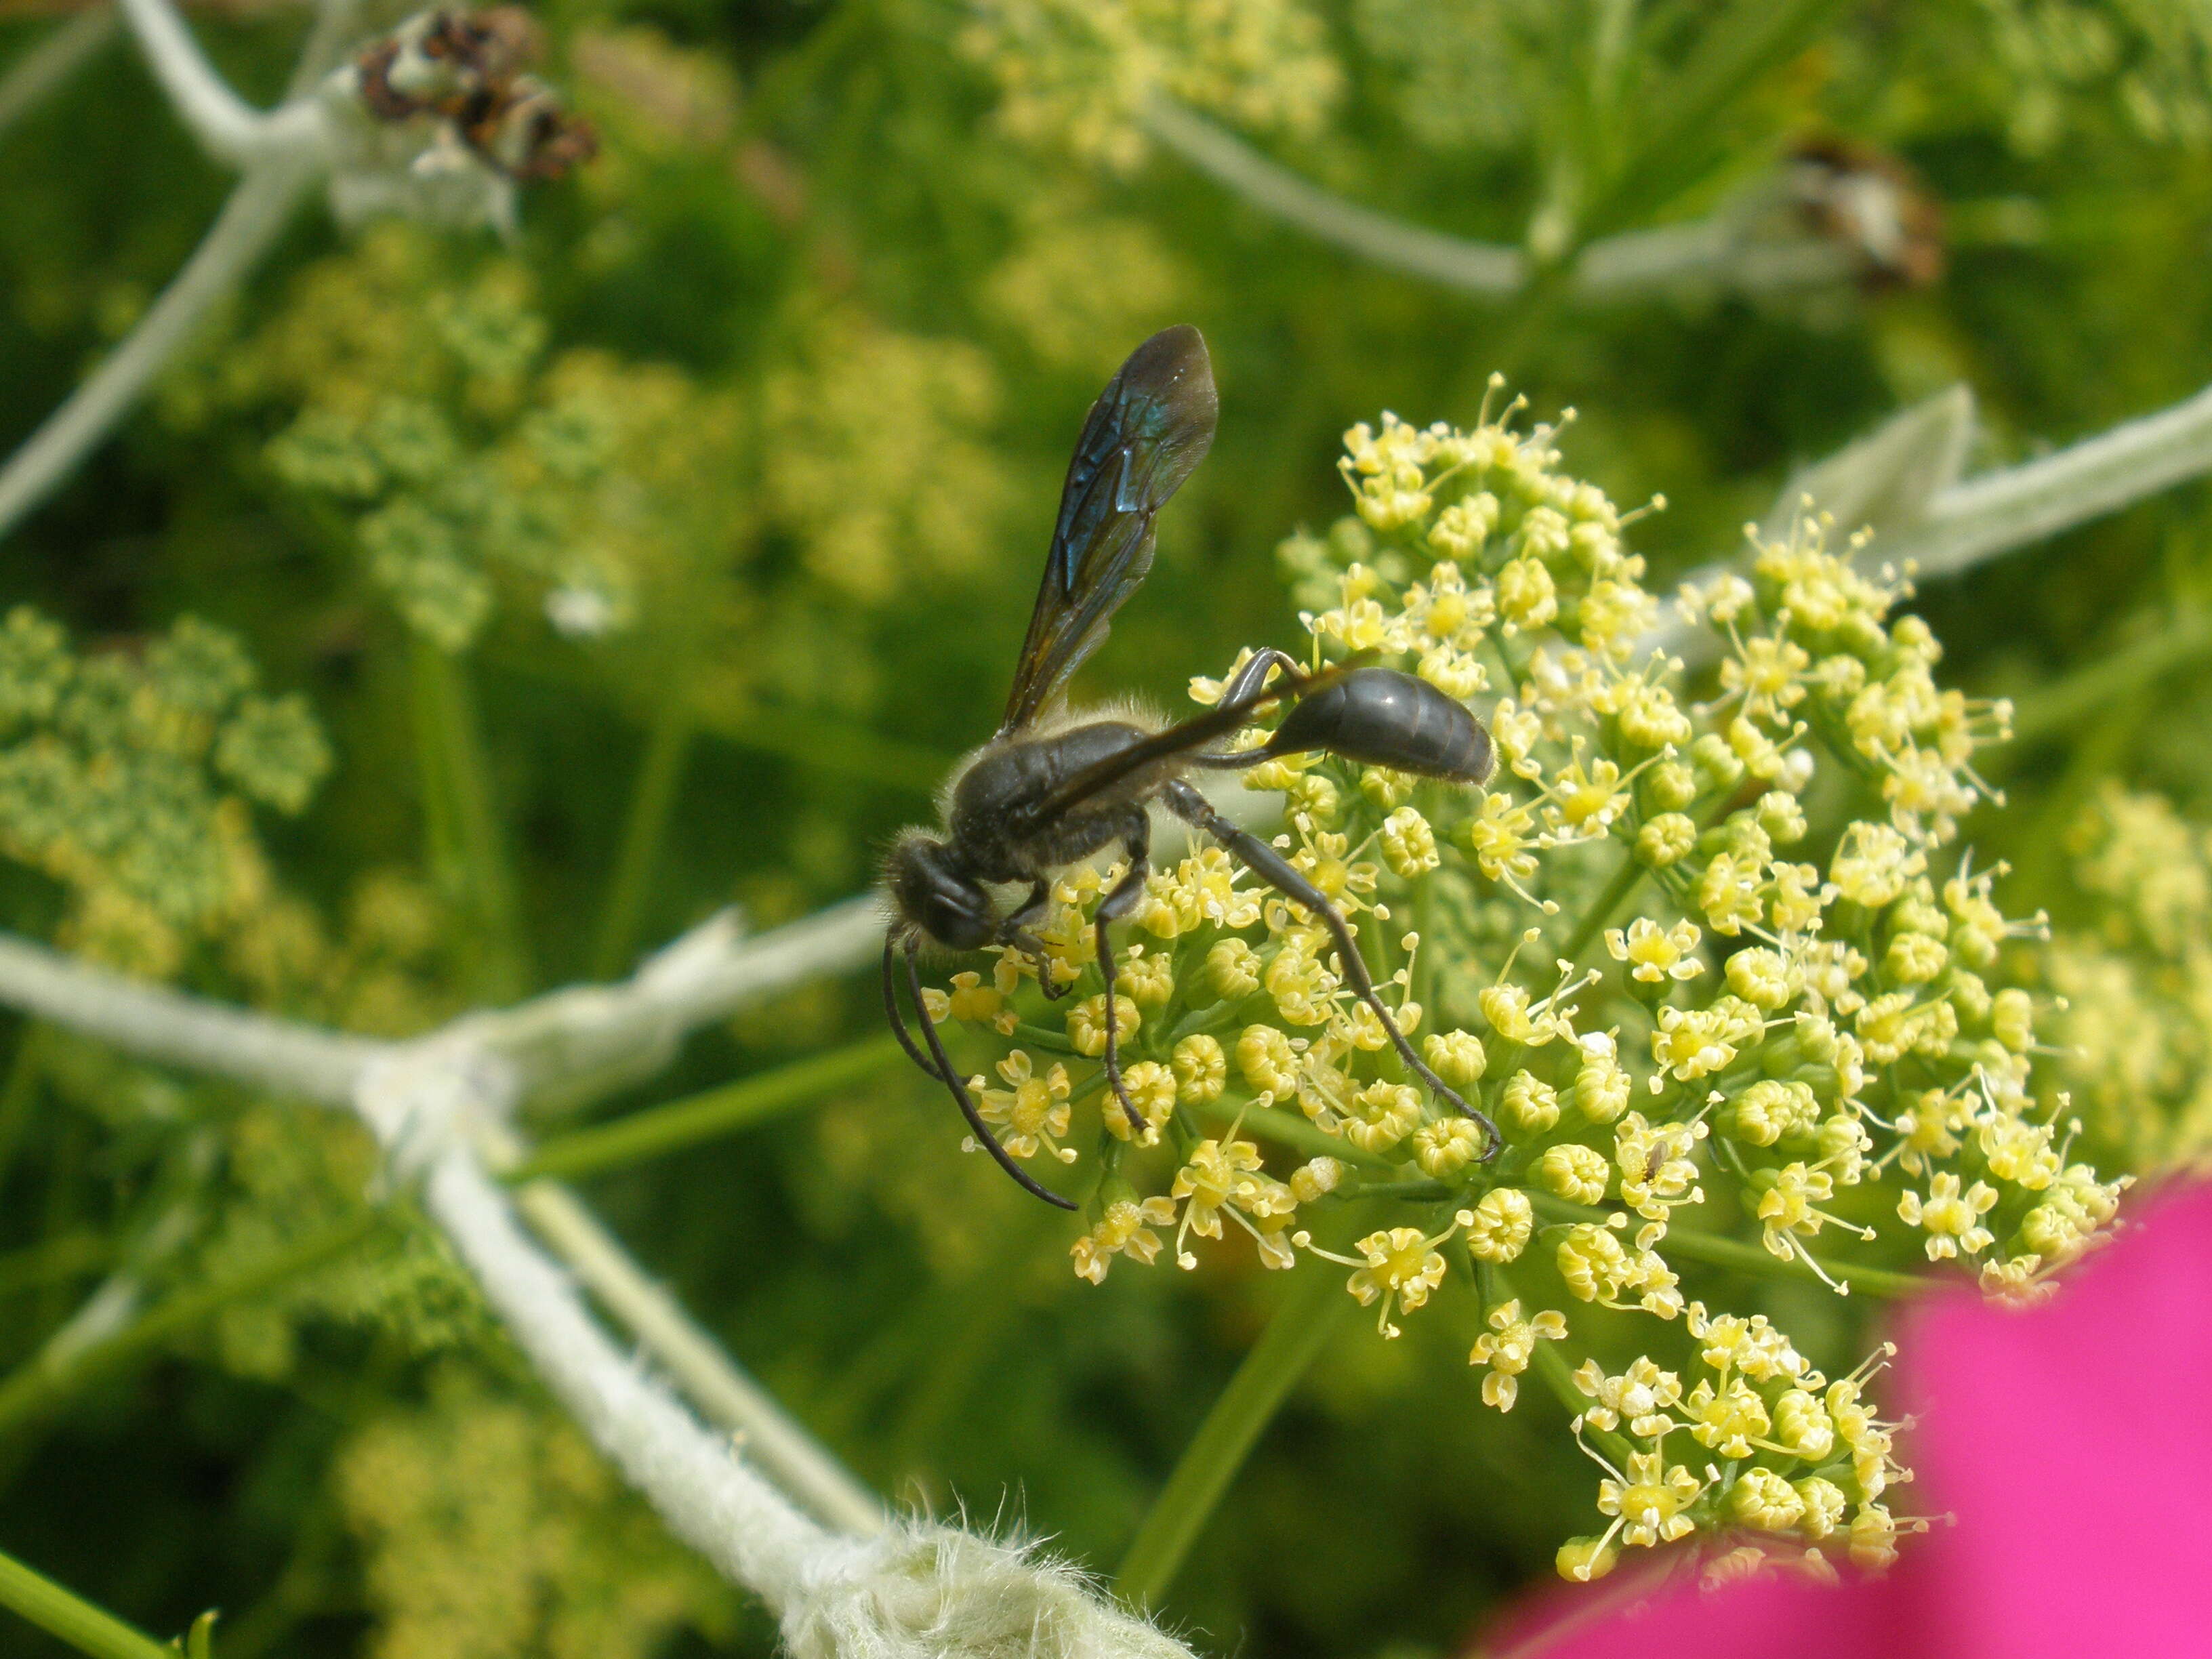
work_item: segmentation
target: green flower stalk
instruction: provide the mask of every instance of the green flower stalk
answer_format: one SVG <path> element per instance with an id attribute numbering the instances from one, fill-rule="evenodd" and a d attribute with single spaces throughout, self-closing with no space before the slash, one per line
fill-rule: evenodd
<path id="1" fill-rule="evenodd" d="M 1692 1261 L 1731 1231 L 1735 1261 L 1846 1292 L 1856 1264 L 1887 1288 L 1910 1260 L 1969 1266 L 1990 1296 L 2028 1299 L 2099 1237 L 2126 1184 L 2072 1158 L 2067 1095 L 2039 1075 L 2036 1000 L 1990 981 L 2007 941 L 2045 930 L 2004 916 L 1957 840 L 1961 820 L 1995 795 L 1973 765 L 2009 715 L 1936 684 L 1941 650 L 1894 572 L 1869 576 L 1815 518 L 1752 546 L 1747 568 L 1682 591 L 1679 611 L 1719 638 L 1711 696 L 1690 701 L 1680 661 L 1645 645 L 1662 609 L 1624 535 L 1637 517 L 1561 471 L 1552 427 L 1513 430 L 1516 406 L 1473 428 L 1355 426 L 1341 465 L 1357 516 L 1285 545 L 1316 664 L 1367 653 L 1486 707 L 1502 770 L 1488 790 L 1461 790 L 1316 754 L 1262 763 L 1243 781 L 1283 802 L 1276 846 L 1351 918 L 1371 975 L 1434 1070 L 1500 1124 L 1502 1148 L 1411 1082 L 1314 919 L 1211 848 L 1155 873 L 1133 919 L 1121 995 L 1088 994 L 1094 907 L 1119 872 L 1076 868 L 1054 890 L 1042 969 L 1075 995 L 1048 1006 L 1019 951 L 927 994 L 930 1015 L 1018 1042 L 970 1085 L 1011 1154 L 1079 1164 L 1110 1017 L 1141 1124 L 1099 1112 L 1089 1229 L 1071 1249 L 1076 1273 L 1101 1282 L 1118 1258 L 1194 1267 L 1203 1240 L 1286 1270 L 1307 1255 L 1337 1262 L 1386 1339 L 1409 1316 L 1459 1321 L 1488 1407 L 1510 1411 L 1532 1365 L 1570 1402 L 1575 1435 L 1600 1467 L 1597 1533 L 1561 1548 L 1563 1574 L 1595 1577 L 1626 1547 L 1749 1533 L 1758 1550 L 1881 1565 L 1918 1522 L 1887 1506 L 1905 1473 L 1866 1390 L 1876 1364 L 1830 1378 L 1766 1316 L 1691 1299 L 1668 1246 L 1680 1217 Z M 1328 1250 L 1309 1221 L 1355 1194 L 1403 1203 L 1407 1218 Z M 1615 1370 L 1587 1351 L 1616 1344 L 1620 1312 L 1650 1318 L 1650 1352 Z M 1820 805 L 1841 795 L 1867 807 L 1843 822 Z M 1222 681 L 1195 680 L 1194 701 L 1218 701 Z"/>

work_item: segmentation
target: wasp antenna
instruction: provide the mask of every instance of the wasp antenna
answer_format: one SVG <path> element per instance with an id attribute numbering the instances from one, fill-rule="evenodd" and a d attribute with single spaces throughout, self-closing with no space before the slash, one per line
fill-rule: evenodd
<path id="1" fill-rule="evenodd" d="M 890 1024 L 899 1042 L 908 1055 L 926 1075 L 942 1082 L 944 1075 L 921 1050 L 913 1039 L 898 1004 L 894 977 L 894 959 L 898 943 L 894 937 L 886 937 L 882 967 L 882 989 L 884 1006 Z"/>
<path id="2" fill-rule="evenodd" d="M 1052 1192 L 1024 1170 L 1007 1153 L 982 1120 L 963 1082 L 957 1075 L 937 1034 L 936 1026 L 923 1002 L 916 959 L 917 942 L 908 939 L 905 951 L 906 974 L 925 1039 L 939 1068 L 936 1074 L 946 1084 L 975 1139 L 1012 1179 L 1031 1194 L 1059 1208 L 1073 1212 L 1079 1207 L 1075 1201 Z"/>

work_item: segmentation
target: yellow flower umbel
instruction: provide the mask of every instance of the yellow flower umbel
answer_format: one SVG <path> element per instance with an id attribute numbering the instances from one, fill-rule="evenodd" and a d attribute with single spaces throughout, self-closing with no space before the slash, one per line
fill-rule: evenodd
<path id="1" fill-rule="evenodd" d="M 1487 788 L 1454 788 L 1310 752 L 1255 766 L 1243 781 L 1281 799 L 1281 817 L 1260 829 L 1344 914 L 1385 1004 L 1436 1073 L 1498 1124 L 1502 1146 L 1419 1085 L 1351 985 L 1330 931 L 1214 848 L 1152 874 L 1119 948 L 1121 1065 L 1143 1124 L 1129 1124 L 1097 1073 L 1106 1016 L 1090 929 L 1115 868 L 1068 871 L 1036 931 L 1065 1000 L 1042 999 L 1025 959 L 943 996 L 970 1042 L 1014 1019 L 1030 1046 L 1066 1050 L 1042 1077 L 1025 1056 L 988 1109 L 1036 1149 L 1067 1156 L 1096 1113 L 1098 1178 L 1075 1269 L 1096 1280 L 1115 1255 L 1152 1262 L 1172 1219 L 1179 1266 L 1207 1240 L 1278 1268 L 1335 1263 L 1386 1337 L 1404 1311 L 1455 1323 L 1492 1407 L 1514 1407 L 1528 1378 L 1564 1400 L 1602 1475 L 1594 1498 L 1605 1524 L 1560 1551 L 1563 1572 L 1595 1577 L 1627 1548 L 1743 1528 L 1808 1550 L 1877 1563 L 1915 1525 L 1884 1507 L 1901 1474 L 1857 1373 L 1832 1383 L 1778 1326 L 1708 1304 L 1715 1259 L 1842 1293 L 1896 1290 L 1916 1261 L 1969 1264 L 1991 1295 L 2028 1296 L 2100 1237 L 2124 1188 L 2075 1155 L 2067 1101 L 2045 1074 L 2053 1003 L 1999 977 L 2039 923 L 2008 921 L 1955 842 L 1960 817 L 1992 796 L 1974 766 L 2006 713 L 1942 689 L 1929 630 L 1894 608 L 1907 589 L 1810 519 L 1752 547 L 1741 569 L 1683 592 L 1675 609 L 1716 635 L 1717 671 L 1698 686 L 1650 640 L 1661 608 L 1626 537 L 1636 517 L 1562 471 L 1552 428 L 1416 427 L 1389 416 L 1346 435 L 1352 515 L 1282 547 L 1316 665 L 1362 652 L 1474 703 L 1499 760 Z M 2212 854 L 2142 812 L 2112 807 L 2099 846 L 2112 891 L 2212 920 Z M 1814 820 L 1849 791 L 1813 788 L 1825 767 L 1880 805 L 1860 821 Z M 2082 984 L 2110 971 L 2080 951 L 2053 961 Z M 2170 928 L 2169 951 L 2203 951 L 2199 927 Z M 1224 680 L 1200 678 L 1194 700 L 1218 703 Z"/>

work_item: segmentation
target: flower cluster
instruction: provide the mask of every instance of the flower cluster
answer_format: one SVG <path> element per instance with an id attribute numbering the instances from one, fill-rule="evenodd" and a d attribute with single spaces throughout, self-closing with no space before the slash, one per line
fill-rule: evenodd
<path id="1" fill-rule="evenodd" d="M 2084 926 L 2060 932 L 2044 953 L 2043 975 L 2063 1000 L 2056 1033 L 2063 1042 L 2063 1066 L 2078 1093 L 2090 1137 L 2129 1166 L 2143 1170 L 2203 1165 L 2212 1154 L 2212 836 L 2184 820 L 2160 797 L 2127 793 L 2114 785 L 2090 805 L 2069 835 L 2076 883 L 2093 907 Z"/>
<path id="2" fill-rule="evenodd" d="M 683 591 L 697 611 L 702 549 L 725 550 L 745 512 L 731 477 L 745 447 L 737 399 L 706 391 L 678 370 L 624 363 L 601 351 L 577 350 L 544 359 L 544 327 L 526 274 L 506 260 L 488 261 L 469 282 L 453 281 L 428 237 L 396 224 L 363 237 L 355 251 L 309 267 L 286 306 L 180 400 L 290 406 L 295 412 L 264 452 L 276 478 L 306 499 L 416 631 L 449 652 L 467 647 L 492 620 L 501 592 L 520 589 L 562 635 L 592 638 L 623 629 L 659 588 Z"/>
<path id="3" fill-rule="evenodd" d="M 293 814 L 303 809 L 331 764 L 321 727 L 300 696 L 258 694 L 256 669 L 234 636 L 188 617 L 137 651 L 74 652 L 59 626 L 21 606 L 0 621 L 0 852 L 65 885 L 70 900 L 63 934 L 73 947 L 112 964 L 158 977 L 173 971 L 193 939 L 246 921 L 267 898 L 270 878 L 252 823 L 252 802 Z"/>
<path id="4" fill-rule="evenodd" d="M 963 974 L 932 1012 L 1023 1041 L 983 1099 L 1018 1154 L 1071 1159 L 1081 1108 L 1099 1100 L 1098 1182 L 1076 1270 L 1100 1280 L 1118 1255 L 1194 1265 L 1195 1240 L 1248 1237 L 1262 1267 L 1336 1261 L 1386 1337 L 1424 1308 L 1461 1302 L 1487 1404 L 1511 1410 L 1525 1375 L 1567 1403 L 1606 1472 L 1597 1501 L 1611 1526 L 1561 1557 L 1572 1577 L 1602 1571 L 1618 1547 L 1735 1529 L 1877 1561 L 1901 1528 L 1881 1501 L 1901 1476 L 1855 1372 L 1830 1383 L 1783 1331 L 1705 1297 L 1711 1262 L 1826 1287 L 1899 1288 L 1916 1265 L 1963 1266 L 1994 1296 L 2032 1297 L 2112 1219 L 2121 1188 L 2074 1157 L 2067 1100 L 2035 1073 L 2045 1006 L 1994 978 L 2008 941 L 2042 929 L 2006 918 L 1957 839 L 1960 821 L 1993 795 L 1974 763 L 2008 714 L 1939 685 L 1940 649 L 1893 573 L 1870 573 L 1814 519 L 1753 547 L 1742 568 L 1682 592 L 1678 612 L 1717 639 L 1718 663 L 1693 701 L 1683 663 L 1654 643 L 1662 610 L 1623 532 L 1636 517 L 1560 471 L 1553 428 L 1515 431 L 1508 416 L 1473 428 L 1355 426 L 1341 464 L 1357 516 L 1284 547 L 1316 663 L 1366 653 L 1480 708 L 1501 764 L 1488 789 L 1462 789 L 1312 753 L 1265 762 L 1243 781 L 1283 800 L 1274 844 L 1352 923 L 1390 1012 L 1435 1073 L 1499 1125 L 1500 1147 L 1411 1076 L 1316 921 L 1214 848 L 1163 860 L 1122 935 L 1123 980 L 1110 1015 L 1093 985 L 1091 909 L 1118 871 L 1067 871 L 1042 927 L 1043 972 L 1070 994 L 1048 1005 L 1025 984 L 1040 965 L 1009 949 L 990 975 Z M 1645 1354 L 1616 1373 L 1587 1355 L 1642 1318 L 1658 1356 L 1697 1345 L 1690 1364 Z M 1139 1123 L 1110 1102 L 1094 1068 L 1113 1018 Z M 1876 804 L 1863 818 L 1815 824 L 1816 804 L 1850 793 Z"/>
<path id="5" fill-rule="evenodd" d="M 1053 140 L 1121 168 L 1133 166 L 1145 152 L 1139 120 L 1149 100 L 1162 94 L 1251 126 L 1311 131 L 1335 99 L 1343 72 L 1328 49 L 1327 25 L 1299 0 L 1231 0 L 1194 7 L 1174 0 L 985 0 L 963 37 L 963 48 L 998 81 L 1003 98 L 999 117 L 1009 131 L 1025 140 Z"/>

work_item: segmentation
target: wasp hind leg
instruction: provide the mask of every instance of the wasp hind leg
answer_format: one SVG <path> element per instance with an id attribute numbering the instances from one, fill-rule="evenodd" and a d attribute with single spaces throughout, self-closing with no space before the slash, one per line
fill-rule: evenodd
<path id="1" fill-rule="evenodd" d="M 1484 1161 L 1495 1157 L 1502 1144 L 1493 1121 L 1443 1081 L 1413 1049 L 1377 994 L 1346 921 L 1327 897 L 1270 844 L 1228 821 L 1192 785 L 1176 780 L 1163 791 L 1164 804 L 1178 817 L 1208 834 L 1280 893 L 1322 922 L 1334 939 L 1345 977 L 1379 1021 L 1404 1064 L 1438 1097 L 1480 1125 L 1486 1137 Z"/>

